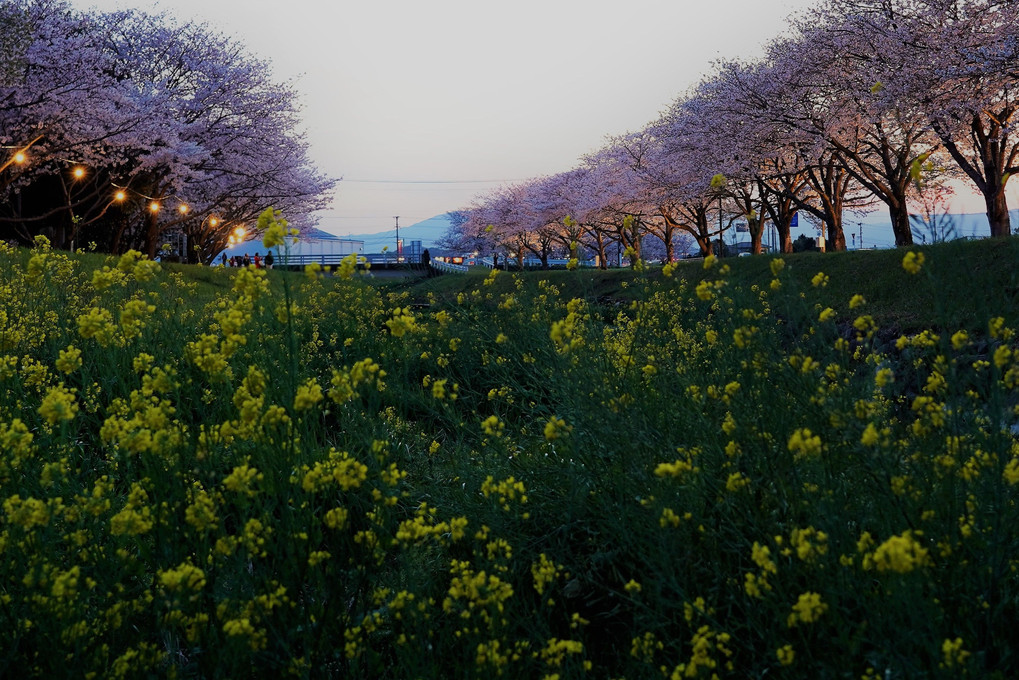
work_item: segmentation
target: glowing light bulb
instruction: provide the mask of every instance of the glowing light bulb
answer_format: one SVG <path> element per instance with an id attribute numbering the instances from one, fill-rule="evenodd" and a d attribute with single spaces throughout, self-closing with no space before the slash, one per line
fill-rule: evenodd
<path id="1" fill-rule="evenodd" d="M 160 206 L 159 202 L 154 201 L 150 203 L 149 207 L 150 211 L 154 213 L 159 211 L 160 207 Z"/>
<path id="2" fill-rule="evenodd" d="M 85 169 L 80 166 L 76 166 L 72 172 L 73 176 L 77 179 L 82 179 L 85 175 Z"/>
<path id="3" fill-rule="evenodd" d="M 212 227 L 216 227 L 219 223 L 219 220 L 215 217 L 211 217 L 209 222 Z"/>
<path id="4" fill-rule="evenodd" d="M 126 193 L 123 191 L 117 191 L 114 196 L 114 200 L 120 202 L 125 200 L 126 198 Z"/>
<path id="5" fill-rule="evenodd" d="M 181 204 L 178 208 L 178 210 L 182 215 L 187 213 L 189 210 L 188 206 L 185 204 Z"/>
<path id="6" fill-rule="evenodd" d="M 14 154 L 14 163 L 22 164 L 26 162 L 27 158 L 26 154 L 20 151 Z"/>

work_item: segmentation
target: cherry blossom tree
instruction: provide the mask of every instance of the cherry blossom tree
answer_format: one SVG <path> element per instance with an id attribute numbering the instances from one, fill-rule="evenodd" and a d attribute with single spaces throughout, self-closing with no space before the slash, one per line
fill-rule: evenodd
<path id="1" fill-rule="evenodd" d="M 651 200 L 650 187 L 646 173 L 646 158 L 651 140 L 645 133 L 617 136 L 599 151 L 586 157 L 585 162 L 590 171 L 588 177 L 588 191 L 584 199 L 587 207 L 583 212 L 585 223 L 602 232 L 612 241 L 617 242 L 621 249 L 631 252 L 631 265 L 642 257 L 643 238 L 650 233 L 649 227 L 658 214 Z M 604 243 L 599 248 L 604 251 Z"/>
<path id="2" fill-rule="evenodd" d="M 882 202 L 887 207 L 897 246 L 912 244 L 911 212 L 930 212 L 931 200 L 942 199 L 949 178 L 967 176 L 984 196 L 993 235 L 1010 233 L 1005 186 L 1019 166 L 1019 140 L 1014 133 L 1017 103 L 1015 66 L 1019 58 L 1019 3 L 1005 0 L 824 0 L 792 22 L 789 34 L 770 43 L 763 60 L 721 62 L 710 76 L 642 130 L 613 138 L 572 171 L 524 184 L 484 206 L 499 213 L 503 231 L 523 247 L 545 248 L 548 241 L 573 242 L 583 237 L 604 263 L 607 245 L 617 243 L 639 257 L 644 236 L 660 238 L 670 260 L 676 233 L 688 234 L 706 255 L 736 221 L 747 223 L 753 252 L 760 252 L 767 222 L 777 227 L 782 251 L 791 251 L 791 222 L 798 211 L 822 227 L 823 244 L 840 251 L 846 247 L 842 213 Z"/>
<path id="3" fill-rule="evenodd" d="M 720 241 L 725 230 L 731 226 L 732 220 L 725 221 L 726 216 L 724 183 L 717 181 L 721 174 L 716 170 L 721 162 L 716 154 L 719 148 L 713 141 L 698 108 L 699 104 L 688 98 L 679 98 L 660 118 L 649 125 L 648 132 L 654 143 L 649 145 L 643 166 L 649 189 L 648 200 L 656 206 L 657 212 L 666 225 L 690 235 L 695 241 L 702 255 L 711 254 L 714 240 Z"/>
<path id="4" fill-rule="evenodd" d="M 0 218 L 23 238 L 47 225 L 65 248 L 77 237 L 116 252 L 133 246 L 153 256 L 167 235 L 189 236 L 191 248 L 181 254 L 192 261 L 211 261 L 238 223 L 251 223 L 269 205 L 284 211 L 293 226 L 310 226 L 312 212 L 323 207 L 334 182 L 320 174 L 309 161 L 293 88 L 270 80 L 268 67 L 233 42 L 198 25 L 133 11 L 77 14 L 61 2 L 22 2 L 19 16 L 28 16 L 29 38 L 6 51 L 16 53 L 5 72 L 0 111 L 9 140 L 26 138 L 29 131 L 39 131 L 30 163 L 8 187 Z M 57 215 L 62 216 L 61 227 L 51 226 Z"/>
<path id="5" fill-rule="evenodd" d="M 801 92 L 785 78 L 770 60 L 750 64 L 734 61 L 721 63 L 711 83 L 719 121 L 733 121 L 716 133 L 734 147 L 734 167 L 724 169 L 728 174 L 753 177 L 756 182 L 762 209 L 778 232 L 781 252 L 792 252 L 791 221 L 795 212 L 803 211 L 820 221 L 828 244 L 835 250 L 845 250 L 846 242 L 843 227 L 843 212 L 845 207 L 860 207 L 874 200 L 865 196 L 830 146 L 811 130 L 805 131 L 787 122 L 787 113 L 800 107 L 792 100 Z"/>
<path id="6" fill-rule="evenodd" d="M 885 91 L 885 82 L 895 78 L 895 65 L 884 58 L 906 37 L 895 0 L 877 3 L 864 0 L 845 2 L 830 0 L 813 9 L 796 23 L 797 34 L 794 39 L 777 42 L 770 48 L 776 74 L 791 94 L 783 103 L 782 119 L 798 130 L 811 133 L 828 146 L 846 171 L 859 183 L 887 205 L 896 242 L 900 246 L 913 244 L 909 218 L 909 193 L 919 167 L 940 147 L 925 115 L 907 99 Z"/>
<path id="7" fill-rule="evenodd" d="M 896 14 L 903 38 L 880 56 L 894 69 L 894 76 L 881 82 L 885 92 L 913 102 L 925 114 L 946 152 L 983 197 L 992 236 L 1008 236 L 1011 230 L 1005 189 L 1010 177 L 1019 170 L 1019 142 L 1014 123 L 1019 106 L 1015 69 L 1019 53 L 1019 3 L 998 0 L 913 0 L 909 3 L 899 0 L 892 6 L 900 9 Z"/>

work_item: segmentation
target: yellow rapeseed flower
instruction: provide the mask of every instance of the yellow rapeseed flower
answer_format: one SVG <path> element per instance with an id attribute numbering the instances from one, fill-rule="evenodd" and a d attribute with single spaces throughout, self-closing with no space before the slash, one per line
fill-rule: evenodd
<path id="1" fill-rule="evenodd" d="M 909 251 L 904 255 L 902 262 L 902 266 L 905 271 L 912 275 L 918 274 L 921 270 L 925 260 L 925 257 L 923 253 L 913 251 Z"/>
<path id="2" fill-rule="evenodd" d="M 880 440 L 879 432 L 876 426 L 872 423 L 868 423 L 868 424 L 861 436 L 860 442 L 865 446 L 872 447 L 878 444 Z"/>
<path id="3" fill-rule="evenodd" d="M 255 468 L 245 464 L 235 467 L 229 476 L 224 478 L 223 484 L 229 491 L 243 495 L 249 496 L 253 496 L 257 494 L 257 489 L 252 488 L 255 483 L 259 482 L 263 479 L 264 475 Z"/>
<path id="4" fill-rule="evenodd" d="M 158 582 L 168 591 L 185 590 L 201 590 L 206 584 L 205 573 L 199 568 L 187 562 L 182 562 L 177 568 L 159 571 L 157 578 Z"/>
<path id="5" fill-rule="evenodd" d="M 943 661 L 939 666 L 943 668 L 951 668 L 964 665 L 971 653 L 962 648 L 964 643 L 962 639 L 958 637 L 953 640 L 945 639 L 942 646 Z"/>
<path id="6" fill-rule="evenodd" d="M 801 428 L 794 431 L 789 438 L 787 446 L 789 451 L 793 453 L 794 458 L 809 458 L 819 456 L 822 450 L 822 442 L 819 436 L 815 435 L 807 428 Z"/>
<path id="7" fill-rule="evenodd" d="M 324 399 L 322 387 L 313 379 L 310 378 L 298 387 L 294 401 L 294 411 L 301 411 L 310 409 Z"/>
<path id="8" fill-rule="evenodd" d="M 391 336 L 399 338 L 407 333 L 415 331 L 417 327 L 415 318 L 411 312 L 410 308 L 396 308 L 393 312 L 392 318 L 386 321 L 386 325 L 390 330 Z"/>
<path id="9" fill-rule="evenodd" d="M 497 415 L 492 415 L 488 417 L 481 423 L 481 427 L 485 434 L 492 436 L 500 436 L 505 428 L 505 424 Z"/>
<path id="10" fill-rule="evenodd" d="M 70 374 L 82 366 L 81 351 L 70 344 L 66 349 L 60 350 L 58 358 L 55 363 L 56 369 L 66 374 Z"/>
<path id="11" fill-rule="evenodd" d="M 791 628 L 800 623 L 812 623 L 818 620 L 828 609 L 828 605 L 822 601 L 820 594 L 813 592 L 805 592 L 799 596 L 797 601 L 792 607 L 792 611 L 787 618 L 787 626 Z"/>
<path id="12" fill-rule="evenodd" d="M 709 301 L 714 297 L 714 285 L 709 281 L 703 280 L 698 283 L 695 289 L 695 293 L 698 298 L 702 300 Z"/>
<path id="13" fill-rule="evenodd" d="M 62 383 L 48 390 L 37 412 L 51 425 L 72 420 L 77 415 L 79 408 L 76 400 L 73 391 L 65 388 Z"/>
<path id="14" fill-rule="evenodd" d="M 874 566 L 878 571 L 893 571 L 899 573 L 907 573 L 919 567 L 926 566 L 929 562 L 928 551 L 915 539 L 912 532 L 907 530 L 903 534 L 891 537 L 875 549 L 872 555 L 865 556 L 863 565 L 866 570 Z"/>
<path id="15" fill-rule="evenodd" d="M 552 415 L 546 424 L 543 432 L 546 440 L 551 441 L 557 439 L 564 434 L 568 433 L 572 430 L 572 426 L 568 426 L 565 421 Z"/>
<path id="16" fill-rule="evenodd" d="M 749 478 L 739 472 L 734 472 L 729 475 L 726 482 L 726 490 L 730 492 L 734 493 L 746 487 L 750 484 Z"/>

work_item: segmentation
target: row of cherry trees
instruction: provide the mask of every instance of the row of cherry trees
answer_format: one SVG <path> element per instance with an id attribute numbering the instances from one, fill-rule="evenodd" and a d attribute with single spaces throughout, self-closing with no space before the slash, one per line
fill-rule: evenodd
<path id="1" fill-rule="evenodd" d="M 134 248 L 153 256 L 168 239 L 189 245 L 181 255 L 191 261 L 208 261 L 227 245 L 231 235 L 270 205 L 284 211 L 296 227 L 309 224 L 310 213 L 325 206 L 334 183 L 312 166 L 299 125 L 297 96 L 291 86 L 272 81 L 269 67 L 232 41 L 202 26 L 128 10 L 110 13 L 73 11 L 64 0 L 5 0 L 0 5 L 0 193 L 0 238 L 28 242 L 37 234 L 46 235 L 57 248 L 95 247 L 112 253 Z"/>
<path id="2" fill-rule="evenodd" d="M 500 188 L 457 214 L 449 242 L 472 249 L 501 249 L 542 257 L 577 242 L 606 262 L 606 248 L 612 243 L 640 254 L 642 243 L 661 242 L 670 261 L 680 237 L 693 239 L 704 255 L 736 224 L 749 232 L 752 252 L 760 252 L 767 223 L 774 226 L 782 252 L 793 249 L 789 230 L 797 213 L 817 224 L 829 249 L 846 249 L 842 212 L 882 205 L 888 210 L 897 246 L 912 245 L 914 220 L 962 179 L 983 195 L 992 237 L 1011 233 L 1005 190 L 1016 169 L 1019 140 L 1014 119 L 1019 101 L 1019 6 L 1014 0 L 827 0 L 791 21 L 787 35 L 770 43 L 762 60 L 717 63 L 713 73 L 642 130 L 614 138 L 570 171 Z"/>

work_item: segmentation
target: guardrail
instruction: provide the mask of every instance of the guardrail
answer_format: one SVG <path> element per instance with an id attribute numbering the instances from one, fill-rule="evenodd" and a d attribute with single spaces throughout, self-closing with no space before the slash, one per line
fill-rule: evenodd
<path id="1" fill-rule="evenodd" d="M 345 258 L 349 257 L 350 253 L 345 254 L 329 253 L 299 255 L 295 254 L 283 255 L 275 259 L 275 266 L 294 267 L 302 267 L 307 264 L 316 263 L 323 265 L 339 265 Z M 401 256 L 398 260 L 395 254 L 366 254 L 356 253 L 358 264 L 366 263 L 388 265 L 407 265 L 416 266 L 420 265 L 420 259 L 416 257 Z"/>
<path id="2" fill-rule="evenodd" d="M 293 254 L 285 255 L 275 258 L 274 266 L 281 267 L 302 267 L 309 264 L 316 263 L 323 265 L 338 265 L 351 254 L 331 254 L 319 254 L 297 255 Z"/>
<path id="3" fill-rule="evenodd" d="M 452 273 L 466 273 L 469 269 L 467 265 L 454 264 L 436 260 L 431 260 L 430 265 L 437 270 Z"/>

